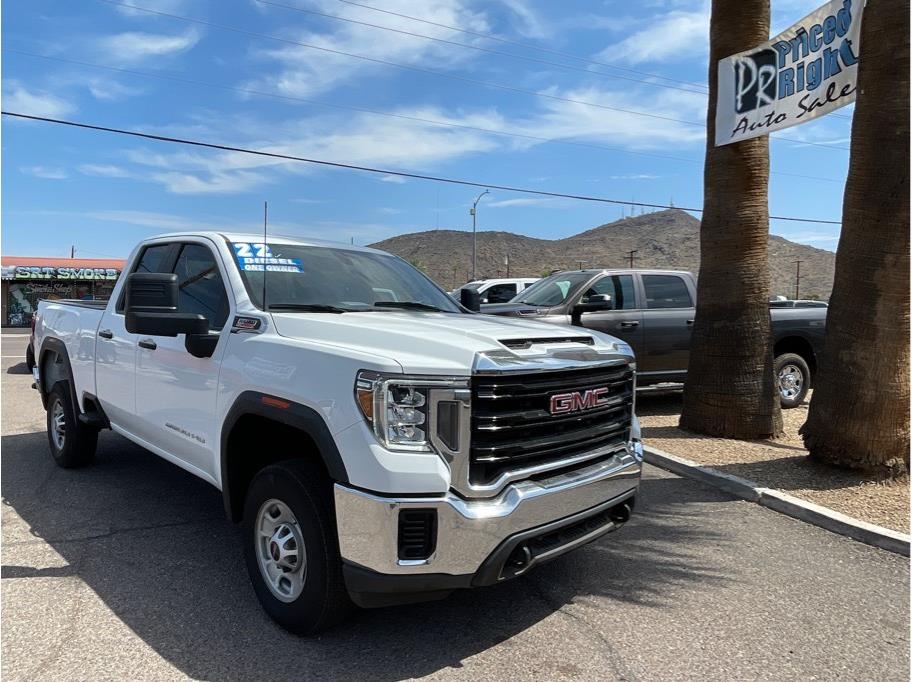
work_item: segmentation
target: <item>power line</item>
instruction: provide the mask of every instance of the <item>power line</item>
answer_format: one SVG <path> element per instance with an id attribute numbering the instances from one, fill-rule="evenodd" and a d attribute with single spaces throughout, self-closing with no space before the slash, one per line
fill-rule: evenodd
<path id="1" fill-rule="evenodd" d="M 416 66 L 408 65 L 340 50 L 251 31 L 227 25 L 142 7 L 114 0 L 98 0 L 103 3 L 210 27 L 249 36 L 334 54 L 414 72 L 427 74 L 482 86 L 541 98 L 586 106 L 673 122 L 702 128 L 705 124 L 701 122 L 683 120 L 642 111 L 625 109 L 588 101 L 574 99 L 466 77 Z M 832 149 L 848 150 L 848 148 L 828 144 L 802 141 L 801 144 L 816 146 Z M 782 139 L 794 143 L 794 141 L 770 135 L 771 139 Z"/>
<path id="2" fill-rule="evenodd" d="M 249 95 L 302 103 L 387 117 L 433 125 L 468 130 L 507 137 L 546 143 L 568 145 L 696 164 L 702 164 L 701 160 L 655 153 L 630 150 L 618 147 L 511 132 L 403 114 L 388 112 L 366 108 L 286 95 L 215 83 L 155 72 L 149 72 L 110 66 L 55 56 L 43 55 L 10 48 L 1 48 L 4 52 L 47 60 L 99 69 L 125 74 L 197 86 L 207 87 Z M 777 171 L 771 171 L 771 174 L 827 182 L 838 183 L 842 181 L 836 179 Z"/>
<path id="3" fill-rule="evenodd" d="M 426 24 L 475 36 L 502 43 L 560 56 L 591 64 L 677 83 L 709 90 L 705 84 L 676 79 L 640 70 L 617 66 L 613 64 L 579 56 L 571 53 L 504 38 L 488 33 L 480 32 L 428 20 L 348 0 L 337 0 L 342 3 Z"/>
<path id="4" fill-rule="evenodd" d="M 2 115 L 31 120 L 152 140 L 238 153 L 244 153 L 264 157 L 308 163 L 318 165 L 388 175 L 467 186 L 494 189 L 525 194 L 610 204 L 638 206 L 647 208 L 668 209 L 673 207 L 666 205 L 621 200 L 532 189 L 402 171 L 398 171 L 332 161 L 322 160 L 219 144 L 159 135 L 66 120 L 7 111 L 0 111 Z M 839 221 L 781 216 L 769 216 L 770 219 L 798 222 L 841 225 Z M 678 207 L 683 210 L 702 214 L 702 209 Z"/>
<path id="5" fill-rule="evenodd" d="M 458 47 L 534 63 L 547 65 L 561 69 L 644 84 L 652 86 L 705 95 L 706 91 L 705 87 L 698 90 L 625 76 L 597 71 L 583 67 L 572 66 L 548 60 L 511 53 L 445 39 L 418 33 L 371 23 L 305 8 L 285 4 L 271 0 L 254 0 L 259 3 L 311 15 L 372 28 Z"/>
<path id="6" fill-rule="evenodd" d="M 413 16 L 384 9 L 349 0 L 338 0 L 338 2 L 398 17 L 487 39 L 536 51 L 557 55 L 587 63 L 682 84 L 697 88 L 703 93 L 707 93 L 709 88 L 705 84 L 671 78 L 666 76 L 620 66 L 580 56 L 575 54 L 518 41 L 506 39 L 489 33 L 480 32 L 440 23 Z M 833 113 L 833 117 L 851 119 L 851 116 Z M 265 0 L 255 1 L 286 7 L 287 6 Z M 288 7 L 293 10 L 298 8 Z"/>

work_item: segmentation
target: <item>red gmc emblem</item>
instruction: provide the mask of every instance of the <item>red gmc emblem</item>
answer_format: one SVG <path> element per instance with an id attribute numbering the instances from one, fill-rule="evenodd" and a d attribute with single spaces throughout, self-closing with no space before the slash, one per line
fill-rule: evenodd
<path id="1" fill-rule="evenodd" d="M 608 396 L 610 390 L 606 387 L 552 395 L 550 399 L 550 412 L 553 414 L 560 414 L 587 410 L 606 405 L 610 400 Z"/>

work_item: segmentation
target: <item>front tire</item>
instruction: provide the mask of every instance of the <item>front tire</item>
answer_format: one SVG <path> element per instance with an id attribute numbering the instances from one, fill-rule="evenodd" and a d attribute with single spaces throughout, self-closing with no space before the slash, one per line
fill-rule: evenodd
<path id="1" fill-rule="evenodd" d="M 331 498 L 331 483 L 322 471 L 304 461 L 289 461 L 266 467 L 255 476 L 247 492 L 242 525 L 246 565 L 255 592 L 265 611 L 282 627 L 297 634 L 315 634 L 341 621 L 354 609 L 345 587 Z"/>
<path id="2" fill-rule="evenodd" d="M 78 411 L 73 403 L 69 386 L 66 382 L 57 382 L 48 395 L 47 408 L 47 429 L 50 451 L 56 463 L 63 468 L 72 468 L 84 466 L 92 463 L 97 446 L 98 430 L 79 422 Z"/>
<path id="3" fill-rule="evenodd" d="M 783 409 L 789 409 L 797 407 L 803 402 L 811 385 L 810 376 L 810 370 L 806 362 L 801 356 L 791 353 L 786 353 L 775 358 L 774 369 L 780 396 L 780 404 Z"/>

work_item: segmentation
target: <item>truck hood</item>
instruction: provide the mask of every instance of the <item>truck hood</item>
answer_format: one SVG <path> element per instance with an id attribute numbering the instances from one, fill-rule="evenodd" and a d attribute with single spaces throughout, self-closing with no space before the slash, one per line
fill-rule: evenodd
<path id="1" fill-rule="evenodd" d="M 499 358 L 498 362 L 516 363 L 522 361 L 537 364 L 556 357 L 569 358 L 583 362 L 627 358 L 632 361 L 632 352 L 628 345 L 610 336 L 589 330 L 560 327 L 516 318 L 414 311 L 384 311 L 335 314 L 321 313 L 272 313 L 275 328 L 280 335 L 310 342 L 348 348 L 354 351 L 396 361 L 405 373 L 469 375 L 481 356 Z"/>

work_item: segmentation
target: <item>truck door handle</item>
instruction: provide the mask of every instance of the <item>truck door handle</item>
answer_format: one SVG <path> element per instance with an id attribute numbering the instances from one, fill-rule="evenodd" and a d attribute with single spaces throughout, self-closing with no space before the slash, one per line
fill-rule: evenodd
<path id="1" fill-rule="evenodd" d="M 113 337 L 113 333 L 110 329 L 105 329 L 98 332 L 98 336 L 105 339 L 112 339 Z"/>
<path id="2" fill-rule="evenodd" d="M 143 339 L 138 342 L 138 346 L 150 350 L 154 350 L 157 348 L 157 344 L 151 339 Z"/>
<path id="3" fill-rule="evenodd" d="M 695 324 L 694 323 L 694 319 L 688 319 L 687 321 L 686 319 L 686 324 L 689 325 Z"/>
<path id="4" fill-rule="evenodd" d="M 620 327 L 625 328 L 633 328 L 638 326 L 639 325 L 639 321 L 622 321 L 624 322 L 620 322 Z"/>

